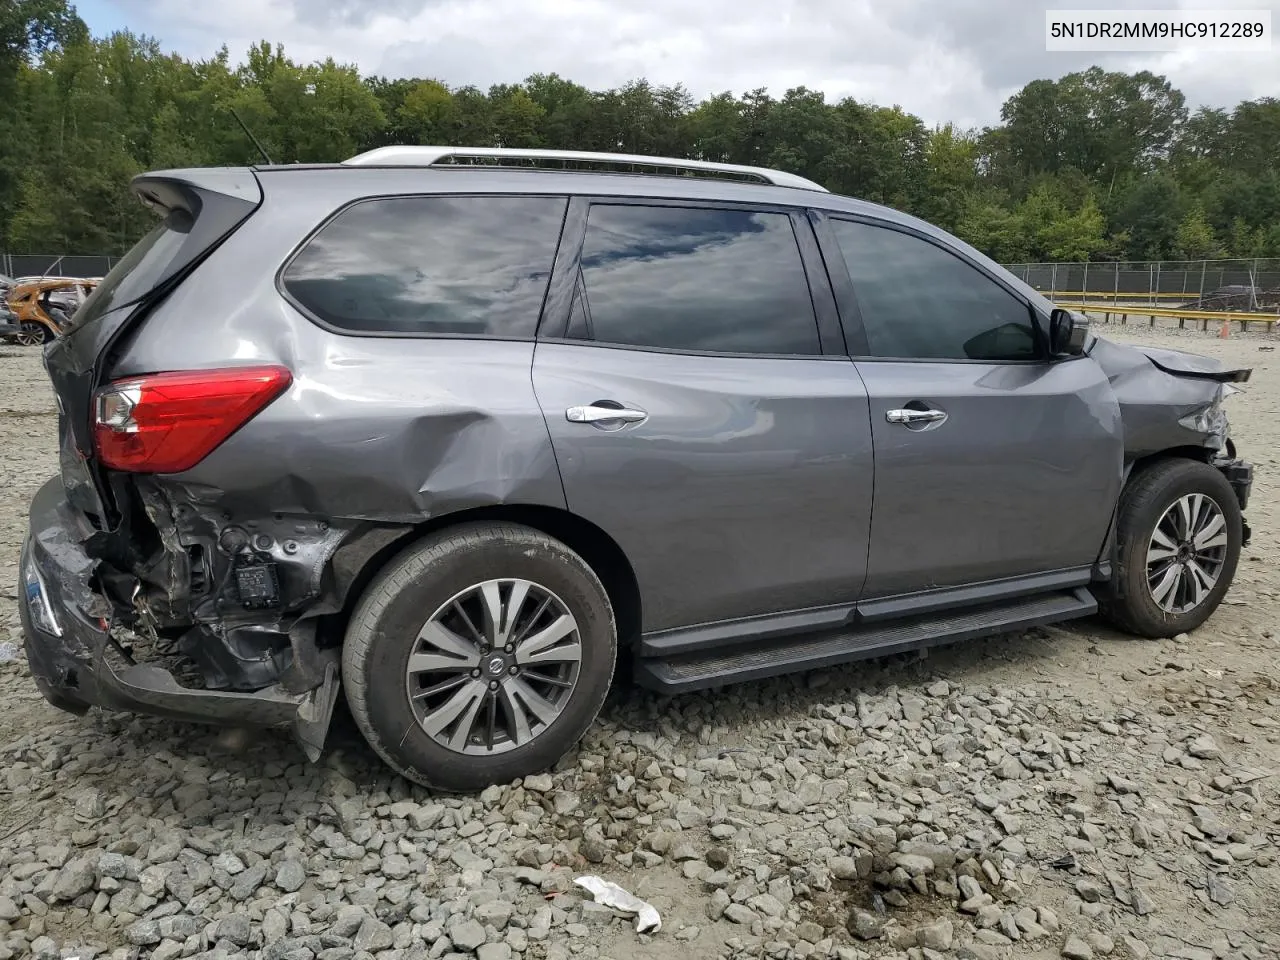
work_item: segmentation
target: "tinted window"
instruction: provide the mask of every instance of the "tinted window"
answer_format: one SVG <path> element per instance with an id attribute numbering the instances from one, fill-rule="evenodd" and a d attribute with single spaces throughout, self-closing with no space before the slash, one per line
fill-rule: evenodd
<path id="1" fill-rule="evenodd" d="M 813 355 L 820 353 L 814 309 L 790 218 L 784 214 L 702 208 L 595 205 L 589 213 L 571 330 L 604 342 L 681 350 L 744 353 Z"/>
<path id="2" fill-rule="evenodd" d="M 989 278 L 953 254 L 925 240 L 895 230 L 836 219 L 831 223 L 853 282 L 872 356 L 929 359 L 1014 360 L 1035 359 L 1038 353 L 1028 307 Z"/>
<path id="3" fill-rule="evenodd" d="M 148 294 L 162 278 L 190 233 L 194 222 L 188 212 L 179 209 L 171 212 L 157 225 L 131 248 L 94 289 L 74 318 L 76 328 L 86 326 L 108 311 L 133 302 Z"/>
<path id="4" fill-rule="evenodd" d="M 535 331 L 556 250 L 567 200 L 563 198 L 493 196 L 489 197 L 413 197 L 365 201 L 347 209 L 321 230 L 289 265 L 284 276 L 285 287 L 296 300 L 322 320 L 343 330 L 422 334 L 531 336 Z"/>

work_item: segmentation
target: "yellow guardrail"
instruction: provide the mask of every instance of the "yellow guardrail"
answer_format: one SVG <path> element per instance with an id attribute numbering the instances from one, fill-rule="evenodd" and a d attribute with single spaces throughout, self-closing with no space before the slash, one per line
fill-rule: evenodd
<path id="1" fill-rule="evenodd" d="M 1120 317 L 1122 325 L 1131 316 L 1150 317 L 1150 326 L 1154 327 L 1157 318 L 1174 318 L 1179 320 L 1179 328 L 1184 327 L 1186 320 L 1200 320 L 1202 330 L 1207 330 L 1210 323 L 1226 323 L 1237 322 L 1241 324 L 1241 330 L 1248 330 L 1248 323 L 1264 323 L 1269 333 L 1280 319 L 1280 315 L 1245 311 L 1224 311 L 1190 310 L 1139 305 L 1118 305 L 1113 303 L 1073 302 L 1058 303 L 1063 307 L 1089 313 L 1102 313 L 1106 322 L 1110 322 L 1112 315 Z"/>
<path id="2" fill-rule="evenodd" d="M 1126 292 L 1122 291 L 1112 294 L 1101 291 L 1048 291 L 1036 288 L 1041 294 L 1055 298 L 1080 298 L 1104 296 L 1108 298 L 1108 302 L 1116 302 L 1126 305 L 1134 304 L 1153 299 L 1175 299 L 1189 301 L 1201 299 L 1201 295 L 1198 291 L 1178 292 Z"/>

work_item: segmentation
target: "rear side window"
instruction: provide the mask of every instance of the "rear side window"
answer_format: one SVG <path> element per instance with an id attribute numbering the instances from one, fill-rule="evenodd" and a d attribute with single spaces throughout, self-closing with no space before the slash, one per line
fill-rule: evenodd
<path id="1" fill-rule="evenodd" d="M 1037 360 L 1038 346 L 1028 306 L 964 260 L 928 241 L 900 231 L 853 221 L 831 220 L 835 236 L 853 282 L 871 356 L 885 358 L 1000 361 Z"/>
<path id="2" fill-rule="evenodd" d="M 326 324 L 343 331 L 398 334 L 527 337 L 534 335 L 557 247 L 568 199 L 551 197 L 483 196 L 455 197 L 432 196 L 378 199 L 361 202 L 343 211 L 315 235 L 286 268 L 282 280 L 286 291 L 299 305 Z"/>
<path id="3" fill-rule="evenodd" d="M 789 215 L 736 209 L 616 205 L 593 205 L 589 212 L 569 335 L 607 343 L 685 351 L 783 355 L 820 355 L 817 327 L 809 287 Z"/>

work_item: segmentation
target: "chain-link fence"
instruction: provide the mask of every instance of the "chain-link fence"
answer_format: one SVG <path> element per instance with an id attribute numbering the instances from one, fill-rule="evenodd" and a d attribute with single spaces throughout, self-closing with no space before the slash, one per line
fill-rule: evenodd
<path id="1" fill-rule="evenodd" d="M 0 274 L 13 278 L 38 277 L 63 277 L 92 278 L 104 276 L 120 258 L 100 255 L 89 255 L 85 256 L 10 254 L 0 253 Z"/>
<path id="2" fill-rule="evenodd" d="M 1253 311 L 1280 315 L 1280 259 L 1234 259 L 1224 260 L 1082 263 L 1034 263 L 1009 264 L 1005 267 L 1053 301 L 1137 305 L 1204 310 Z"/>

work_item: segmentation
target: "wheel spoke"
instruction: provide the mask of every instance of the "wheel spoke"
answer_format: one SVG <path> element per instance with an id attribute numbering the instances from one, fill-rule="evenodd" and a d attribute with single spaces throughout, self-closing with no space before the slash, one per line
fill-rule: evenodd
<path id="1" fill-rule="evenodd" d="M 575 640 L 546 648 L 524 656 L 518 661 L 523 665 L 533 665 L 543 663 L 556 663 L 579 662 L 581 658 L 581 645 Z"/>
<path id="2" fill-rule="evenodd" d="M 1192 532 L 1195 528 L 1195 519 L 1198 512 L 1200 495 L 1190 495 L 1180 498 L 1177 502 L 1179 523 L 1179 537 L 1184 540 L 1190 537 Z"/>
<path id="3" fill-rule="evenodd" d="M 1193 545 L 1197 552 L 1227 546 L 1228 540 L 1225 520 L 1221 513 L 1213 511 L 1193 538 Z"/>
<path id="4" fill-rule="evenodd" d="M 474 638 L 477 645 L 485 644 L 485 636 L 475 625 L 471 618 L 461 604 L 456 600 L 451 604 L 451 608 L 461 618 Z"/>
<path id="5" fill-rule="evenodd" d="M 423 700 L 459 686 L 469 681 L 471 677 L 466 673 L 460 673 L 452 677 L 417 691 L 412 696 L 412 700 Z"/>
<path id="6" fill-rule="evenodd" d="M 427 672 L 452 671 L 465 673 L 477 665 L 479 657 L 477 653 L 473 658 L 465 659 L 434 653 L 413 653 L 409 659 L 407 669 L 411 675 Z"/>
<path id="7" fill-rule="evenodd" d="M 511 591 L 505 606 L 501 632 L 495 646 L 509 644 L 516 624 L 519 620 L 519 615 L 524 605 L 532 584 L 526 581 L 518 580 L 512 584 Z"/>
<path id="8" fill-rule="evenodd" d="M 445 657 L 433 652 L 415 653 L 410 659 L 409 669 L 411 673 L 434 669 L 459 669 L 477 666 L 480 656 L 479 651 L 475 645 L 446 627 L 437 619 L 432 619 L 423 626 L 418 635 L 419 643 L 449 656 Z M 415 661 L 420 659 L 421 665 L 415 666 Z M 435 666 L 431 665 L 432 660 L 436 662 Z"/>
<path id="9" fill-rule="evenodd" d="M 1158 583 L 1152 585 L 1151 590 L 1153 598 L 1157 604 L 1167 611 L 1172 613 L 1175 589 L 1179 582 L 1181 569 L 1177 564 L 1171 564 L 1160 578 Z"/>
<path id="10" fill-rule="evenodd" d="M 548 648 L 562 640 L 576 630 L 576 624 L 573 618 L 567 614 L 563 614 L 548 626 L 524 640 L 515 649 L 516 663 L 523 665 L 531 661 L 533 655 Z"/>
<path id="11" fill-rule="evenodd" d="M 508 719 L 510 735 L 517 747 L 529 742 L 533 738 L 528 718 L 522 705 L 518 704 L 512 692 L 512 684 L 503 684 L 500 688 L 499 692 L 504 712 Z"/>
<path id="12" fill-rule="evenodd" d="M 1162 561 L 1175 557 L 1177 554 L 1177 547 L 1173 545 L 1166 546 L 1162 543 L 1158 542 L 1159 531 L 1157 531 L 1157 536 L 1153 536 L 1152 541 L 1147 553 L 1147 562 L 1149 566 Z"/>
<path id="13" fill-rule="evenodd" d="M 492 751 L 495 741 L 498 699 L 495 694 L 491 693 L 486 697 L 487 713 L 486 736 L 486 747 Z"/>
<path id="14" fill-rule="evenodd" d="M 517 676 L 508 678 L 504 685 L 511 699 L 521 705 L 528 714 L 532 714 L 535 718 L 545 725 L 549 725 L 559 715 L 560 709 L 534 690 L 523 678 Z"/>
<path id="15" fill-rule="evenodd" d="M 532 616 L 521 629 L 520 633 L 515 636 L 510 642 L 516 645 L 520 644 L 528 633 L 543 615 L 552 602 L 552 598 L 549 595 L 542 600 Z"/>
<path id="16" fill-rule="evenodd" d="M 486 642 L 492 646 L 498 646 L 502 628 L 502 618 L 503 608 L 499 582 L 491 581 L 483 585 L 480 591 L 483 614 L 483 629 Z"/>
<path id="17" fill-rule="evenodd" d="M 559 688 L 572 688 L 574 683 L 531 670 L 523 674 L 527 682 L 545 684 Z"/>
<path id="18" fill-rule="evenodd" d="M 481 680 L 473 680 L 457 692 L 444 703 L 427 714 L 422 720 L 423 729 L 434 737 L 439 737 L 448 727 L 461 718 L 458 728 L 453 735 L 445 739 L 449 746 L 458 749 L 465 744 L 476 714 L 487 691 L 486 685 Z"/>
<path id="19" fill-rule="evenodd" d="M 1193 606 L 1198 605 L 1213 588 L 1217 579 L 1202 568 L 1196 559 L 1190 559 L 1187 564 L 1188 578 L 1193 596 Z"/>

